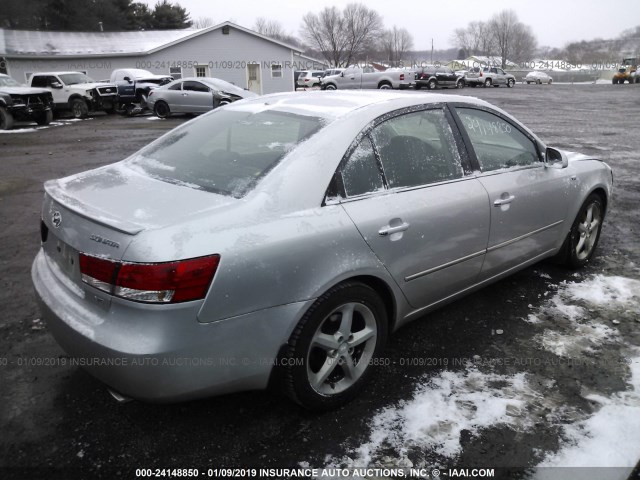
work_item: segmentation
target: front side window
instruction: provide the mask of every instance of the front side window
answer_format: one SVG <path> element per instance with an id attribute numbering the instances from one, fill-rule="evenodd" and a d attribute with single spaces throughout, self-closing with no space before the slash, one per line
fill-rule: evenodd
<path id="1" fill-rule="evenodd" d="M 183 91 L 205 92 L 209 92 L 209 88 L 207 87 L 203 84 L 199 82 L 191 81 L 185 81 L 183 84 Z"/>
<path id="2" fill-rule="evenodd" d="M 457 108 L 458 114 L 462 121 L 463 127 L 468 135 L 474 150 L 482 171 L 493 171 L 506 168 L 536 164 L 540 161 L 535 143 L 517 128 L 497 115 L 481 110 L 465 108 Z"/>
<path id="3" fill-rule="evenodd" d="M 384 122 L 375 127 L 372 132 L 372 138 L 380 158 L 389 188 L 409 187 L 450 180 L 463 177 L 463 171 L 460 158 L 451 129 L 442 109 L 432 109 L 400 115 Z"/>

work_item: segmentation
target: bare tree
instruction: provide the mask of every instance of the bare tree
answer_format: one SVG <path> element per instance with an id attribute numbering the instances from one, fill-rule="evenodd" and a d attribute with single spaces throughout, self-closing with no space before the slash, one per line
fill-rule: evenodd
<path id="1" fill-rule="evenodd" d="M 452 42 L 458 47 L 463 48 L 468 55 L 492 55 L 495 50 L 495 45 L 494 36 L 491 31 L 489 23 L 479 21 L 469 22 L 468 27 L 456 29 L 452 37 Z"/>
<path id="2" fill-rule="evenodd" d="M 355 61 L 366 51 L 371 48 L 382 30 L 382 19 L 378 13 L 362 4 L 351 3 L 346 6 L 342 13 L 337 7 L 327 7 L 317 14 L 311 12 L 304 15 L 301 33 L 303 37 L 312 47 L 317 49 L 332 66 L 347 66 Z"/>
<path id="3" fill-rule="evenodd" d="M 395 24 L 392 28 L 385 31 L 382 37 L 382 48 L 386 55 L 390 64 L 395 66 L 399 66 L 403 57 L 413 46 L 413 37 L 406 28 L 398 28 Z"/>
<path id="4" fill-rule="evenodd" d="M 511 57 L 515 60 L 520 59 L 524 59 L 533 54 L 537 45 L 537 42 L 530 28 L 519 22 L 516 13 L 512 10 L 504 10 L 494 16 L 489 23 L 490 28 L 496 43 L 497 54 L 501 57 L 502 67 L 506 66 L 507 59 Z"/>
<path id="5" fill-rule="evenodd" d="M 215 22 L 212 18 L 208 17 L 200 17 L 198 18 L 192 22 L 192 24 L 191 28 L 197 29 L 201 29 L 210 27 L 215 25 Z"/>
<path id="6" fill-rule="evenodd" d="M 260 17 L 256 19 L 253 29 L 259 33 L 265 36 L 276 39 L 282 39 L 287 36 L 281 23 L 275 20 L 268 20 L 263 17 Z"/>
<path id="7" fill-rule="evenodd" d="M 531 27 L 518 22 L 514 30 L 514 36 L 510 56 L 512 61 L 521 62 L 532 60 L 536 50 L 537 44 L 535 36 L 532 32 Z"/>

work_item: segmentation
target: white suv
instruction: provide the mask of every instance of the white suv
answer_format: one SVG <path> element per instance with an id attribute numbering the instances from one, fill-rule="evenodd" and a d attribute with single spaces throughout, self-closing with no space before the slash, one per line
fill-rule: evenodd
<path id="1" fill-rule="evenodd" d="M 297 82 L 297 86 L 302 87 L 307 87 L 320 86 L 320 80 L 324 75 L 324 71 L 316 70 L 311 70 L 307 71 L 303 71 L 298 78 Z"/>

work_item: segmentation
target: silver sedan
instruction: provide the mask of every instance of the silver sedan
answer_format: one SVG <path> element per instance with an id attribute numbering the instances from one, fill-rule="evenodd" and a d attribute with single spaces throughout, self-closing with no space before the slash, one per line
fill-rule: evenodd
<path id="1" fill-rule="evenodd" d="M 550 148 L 511 115 L 481 100 L 457 96 L 378 91 L 374 92 L 313 92 L 276 94 L 228 105 L 176 128 L 122 162 L 44 184 L 46 193 L 42 213 L 42 247 L 34 262 L 31 274 L 43 314 L 56 340 L 80 364 L 122 397 L 159 401 L 172 401 L 279 385 L 293 400 L 310 409 L 334 409 L 361 391 L 380 358 L 389 333 L 432 310 L 552 255 L 573 268 L 584 266 L 594 254 L 612 192 L 612 172 L 608 165 L 590 157 Z"/>
<path id="2" fill-rule="evenodd" d="M 147 105 L 158 117 L 165 118 L 175 113 L 185 113 L 198 114 L 205 113 L 219 106 L 225 105 L 241 99 L 256 97 L 256 94 L 220 79 L 207 77 L 188 77 L 179 79 L 151 91 L 147 99 Z"/>

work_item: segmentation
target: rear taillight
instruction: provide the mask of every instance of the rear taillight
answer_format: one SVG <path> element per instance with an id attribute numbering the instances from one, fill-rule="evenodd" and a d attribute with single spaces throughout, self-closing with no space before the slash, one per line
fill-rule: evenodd
<path id="1" fill-rule="evenodd" d="M 204 298 L 218 266 L 220 255 L 215 255 L 173 262 L 157 263 L 139 263 L 117 262 L 107 259 L 88 255 L 80 253 L 79 257 L 82 279 L 85 283 L 115 296 L 135 301 L 151 303 L 176 303 L 197 300 Z"/>
<path id="2" fill-rule="evenodd" d="M 481 70 L 479 73 L 479 77 L 482 77 L 483 76 L 483 72 Z"/>
<path id="3" fill-rule="evenodd" d="M 404 73 L 400 74 L 400 79 L 402 82 L 405 78 L 405 75 L 403 74 Z"/>

